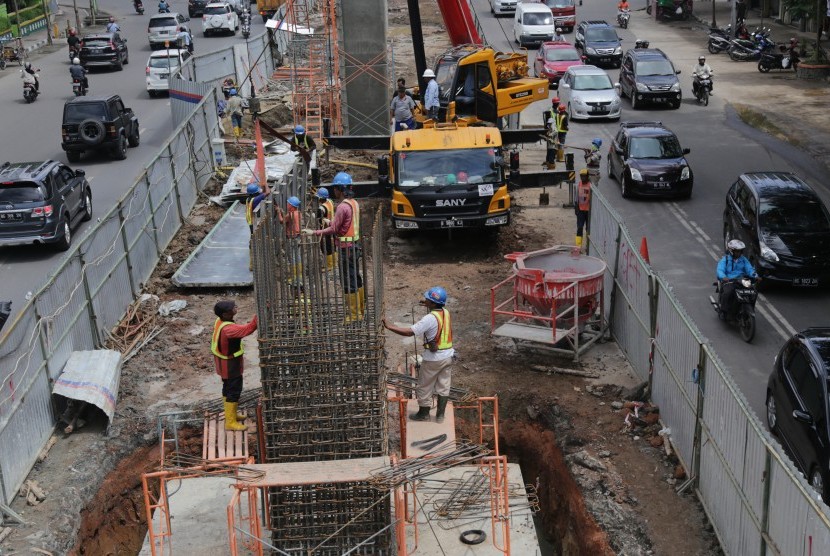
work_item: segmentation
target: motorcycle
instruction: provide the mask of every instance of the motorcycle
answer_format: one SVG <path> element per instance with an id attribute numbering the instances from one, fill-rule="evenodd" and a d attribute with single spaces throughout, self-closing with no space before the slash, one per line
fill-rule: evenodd
<path id="1" fill-rule="evenodd" d="M 39 93 L 36 86 L 36 81 L 40 76 L 37 74 L 32 75 L 20 69 L 23 80 L 23 96 L 27 104 L 35 101 Z"/>
<path id="2" fill-rule="evenodd" d="M 720 318 L 737 324 L 742 338 L 747 342 L 751 342 L 754 336 L 756 328 L 755 307 L 758 295 L 754 280 L 745 277 L 734 281 L 736 287 L 734 291 L 736 308 L 733 315 L 727 315 L 721 308 L 718 300 L 714 296 L 709 296 L 709 300 L 715 310 Z M 717 297 L 719 298 L 721 289 L 720 282 L 715 282 L 714 284 Z"/>
<path id="3" fill-rule="evenodd" d="M 761 57 L 758 63 L 758 70 L 762 73 L 767 73 L 772 69 L 786 70 L 791 69 L 796 70 L 800 60 L 799 56 L 796 50 L 790 49 L 783 45 L 779 46 L 779 53 L 762 53 Z"/>
<path id="4" fill-rule="evenodd" d="M 76 47 L 70 46 L 69 49 L 69 60 L 70 64 L 71 64 L 74 58 L 78 57 L 79 51 L 80 50 Z"/>
<path id="5" fill-rule="evenodd" d="M 248 39 L 250 35 L 250 31 L 251 17 L 250 13 L 246 9 L 242 15 L 240 24 L 241 30 L 242 35 L 244 39 Z"/>
<path id="6" fill-rule="evenodd" d="M 628 24 L 630 17 L 630 10 L 624 10 L 618 11 L 617 18 L 617 22 L 622 29 L 627 29 Z"/>
<path id="7" fill-rule="evenodd" d="M 692 0 L 657 0 L 657 18 L 665 20 L 688 20 L 692 13 Z M 648 0 L 646 11 L 649 16 L 652 12 L 652 5 L 654 0 Z"/>
<path id="8" fill-rule="evenodd" d="M 73 92 L 75 96 L 85 96 L 87 92 L 88 88 L 84 85 L 83 80 L 73 78 L 72 82 L 72 86 Z"/>
<path id="9" fill-rule="evenodd" d="M 715 54 L 719 53 L 728 49 L 731 43 L 731 24 L 726 27 L 727 28 L 722 29 L 714 27 L 710 28 L 708 39 L 708 49 L 710 53 Z"/>
<path id="10" fill-rule="evenodd" d="M 771 50 L 775 45 L 762 33 L 753 33 L 752 39 L 748 40 L 740 39 L 733 39 L 727 53 L 733 61 L 746 61 L 759 60 L 762 54 Z"/>
<path id="11" fill-rule="evenodd" d="M 159 2 L 158 7 L 158 13 L 170 13 L 170 8 L 168 3 L 163 0 Z"/>
<path id="12" fill-rule="evenodd" d="M 140 0 L 134 0 L 134 8 L 137 14 L 139 15 L 143 15 L 144 13 L 144 9 L 143 2 Z"/>
<path id="13" fill-rule="evenodd" d="M 694 95 L 698 101 L 705 106 L 708 106 L 709 98 L 712 87 L 712 82 L 711 75 L 705 77 L 701 76 L 695 76 L 694 78 L 697 86 L 693 88 Z"/>

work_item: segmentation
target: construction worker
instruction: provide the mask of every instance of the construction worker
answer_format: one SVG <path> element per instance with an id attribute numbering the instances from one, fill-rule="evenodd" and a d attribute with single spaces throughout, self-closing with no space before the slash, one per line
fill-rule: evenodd
<path id="1" fill-rule="evenodd" d="M 562 104 L 558 104 L 557 112 L 554 123 L 557 135 L 558 146 L 557 155 L 557 162 L 564 162 L 564 147 L 568 130 L 568 117 L 566 111 L 566 106 Z"/>
<path id="2" fill-rule="evenodd" d="M 300 212 L 301 202 L 299 198 L 295 196 L 290 196 L 287 200 L 287 213 L 283 211 L 280 207 L 277 208 L 278 218 L 284 229 L 287 240 L 287 252 L 289 263 L 291 266 L 291 283 L 297 285 L 302 283 L 302 263 L 300 252 L 299 238 L 301 231 L 301 214 Z"/>
<path id="3" fill-rule="evenodd" d="M 257 330 L 257 319 L 256 315 L 248 324 L 240 325 L 234 323 L 234 318 L 237 313 L 237 308 L 235 302 L 230 300 L 225 300 L 215 303 L 214 312 L 217 317 L 214 326 L 211 343 L 211 351 L 214 356 L 215 368 L 222 381 L 222 392 L 224 405 L 225 421 L 225 430 L 240 431 L 247 430 L 247 426 L 238 421 L 244 420 L 245 416 L 237 413 L 238 403 L 243 387 L 244 353 L 241 340 Z"/>
<path id="4" fill-rule="evenodd" d="M 318 201 L 318 209 L 317 214 L 321 230 L 329 226 L 335 215 L 334 203 L 330 198 L 330 194 L 326 188 L 319 188 L 316 193 Z M 326 270 L 330 271 L 334 270 L 335 258 L 333 235 L 321 236 L 320 243 L 321 250 L 326 258 Z"/>
<path id="5" fill-rule="evenodd" d="M 577 222 L 577 228 L 575 240 L 576 246 L 581 249 L 583 242 L 583 230 L 589 222 L 591 203 L 591 183 L 588 168 L 580 169 L 579 176 L 579 181 L 576 187 L 577 188 L 574 206 Z"/>
<path id="6" fill-rule="evenodd" d="M 345 322 L 349 323 L 362 320 L 365 308 L 365 295 L 360 268 L 361 251 L 359 242 L 360 236 L 360 210 L 357 201 L 347 197 L 347 191 L 352 184 L 352 177 L 347 172 L 340 172 L 334 176 L 332 187 L 337 204 L 333 220 L 330 225 L 320 230 L 305 229 L 301 231 L 305 234 L 320 236 L 334 236 L 339 260 L 341 278 L 346 306 L 346 315 Z"/>
<path id="7" fill-rule="evenodd" d="M 400 131 L 406 129 L 415 129 L 415 122 L 412 111 L 416 108 L 414 100 L 410 97 L 406 95 L 406 89 L 399 86 L 397 95 L 392 100 L 390 104 L 390 113 L 395 131 Z"/>
<path id="8" fill-rule="evenodd" d="M 316 169 L 316 144 L 312 137 L 307 135 L 305 128 L 301 125 L 296 125 L 294 128 L 294 137 L 291 146 L 291 150 L 297 152 L 299 151 L 298 146 L 303 148 L 310 154 L 310 159 L 307 165 L 307 169 L 311 168 Z"/>
<path id="9" fill-rule="evenodd" d="M 560 101 L 559 97 L 555 96 L 551 100 L 551 110 L 543 111 L 543 126 L 546 130 L 550 130 L 557 112 Z"/>
<path id="10" fill-rule="evenodd" d="M 425 108 L 427 118 L 434 120 L 438 119 L 440 104 L 439 98 L 440 90 L 439 86 L 435 78 L 435 74 L 432 69 L 427 69 L 423 74 L 423 78 L 428 80 L 424 96 L 424 110 Z"/>
<path id="11" fill-rule="evenodd" d="M 600 148 L 602 144 L 602 140 L 599 138 L 593 138 L 590 149 L 586 149 L 584 156 L 589 175 L 590 180 L 593 185 L 597 187 L 600 177 L 600 169 L 601 155 Z"/>
<path id="12" fill-rule="evenodd" d="M 249 270 L 253 270 L 252 263 L 253 259 L 252 250 L 253 235 L 255 215 L 259 213 L 259 206 L 269 193 L 269 189 L 267 183 L 264 193 L 255 180 L 247 186 L 246 191 L 248 197 L 246 200 L 246 221 L 250 229 L 251 237 L 249 240 Z"/>
<path id="13" fill-rule="evenodd" d="M 230 97 L 227 104 L 227 109 L 230 115 L 233 127 L 234 137 L 238 139 L 241 135 L 242 129 L 243 105 L 241 97 L 237 93 L 236 87 L 229 90 Z"/>
<path id="14" fill-rule="evenodd" d="M 433 394 L 438 396 L 436 422 L 441 423 L 444 419 L 444 415 L 450 392 L 452 367 L 455 353 L 453 347 L 451 319 L 449 311 L 445 309 L 447 294 L 443 287 L 435 286 L 426 291 L 419 303 L 427 307 L 428 313 L 412 326 L 404 328 L 389 324 L 384 316 L 382 323 L 387 330 L 406 337 L 423 335 L 425 349 L 420 366 L 416 394 L 419 406 L 419 412 L 410 415 L 410 420 L 421 421 L 429 421 Z"/>

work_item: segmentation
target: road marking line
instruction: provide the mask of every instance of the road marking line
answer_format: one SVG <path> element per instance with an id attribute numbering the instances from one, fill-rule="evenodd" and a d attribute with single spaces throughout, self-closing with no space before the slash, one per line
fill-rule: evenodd
<path id="1" fill-rule="evenodd" d="M 672 205 L 677 208 L 677 209 L 688 221 L 698 232 L 706 241 L 712 241 L 711 239 L 695 221 L 688 218 L 688 214 L 676 203 L 669 203 Z"/>
<path id="2" fill-rule="evenodd" d="M 147 128 L 140 128 L 139 131 L 140 135 L 141 134 L 145 133 Z"/>

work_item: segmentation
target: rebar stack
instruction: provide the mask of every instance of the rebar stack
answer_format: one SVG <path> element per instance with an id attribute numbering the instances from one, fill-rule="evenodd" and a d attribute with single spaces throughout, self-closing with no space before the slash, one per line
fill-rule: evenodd
<path id="1" fill-rule="evenodd" d="M 381 456 L 387 453 L 386 384 L 383 361 L 383 336 L 379 330 L 381 311 L 381 273 L 382 245 L 380 216 L 363 214 L 362 222 L 373 220 L 372 227 L 361 228 L 361 239 L 355 244 L 363 256 L 357 258 L 365 295 L 365 309 L 360 319 L 354 319 L 344 291 L 340 261 L 329 271 L 319 237 L 306 235 L 290 239 L 285 226 L 275 214 L 277 206 L 286 212 L 286 198 L 296 194 L 302 201 L 302 228 L 320 228 L 315 216 L 317 205 L 305 191 L 305 178 L 282 184 L 271 200 L 265 201 L 253 237 L 252 254 L 257 305 L 265 455 L 265 463 L 336 460 Z M 341 554 L 367 540 L 390 523 L 389 499 L 365 482 L 328 485 L 323 477 L 318 484 L 273 488 L 268 492 L 273 545 L 288 553 Z M 356 550 L 355 554 L 385 554 L 389 550 L 389 535 L 379 535 Z"/>

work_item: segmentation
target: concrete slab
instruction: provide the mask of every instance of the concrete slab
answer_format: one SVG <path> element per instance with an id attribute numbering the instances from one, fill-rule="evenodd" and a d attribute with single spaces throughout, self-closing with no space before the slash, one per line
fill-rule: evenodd
<path id="1" fill-rule="evenodd" d="M 195 250 L 185 261 L 172 277 L 172 282 L 179 287 L 244 287 L 253 285 L 253 276 L 249 266 L 249 247 L 250 231 L 245 219 L 245 205 L 235 201 L 225 214 Z"/>
<path id="2" fill-rule="evenodd" d="M 372 472 L 390 466 L 390 459 L 386 456 L 379 457 L 344 460 L 297 462 L 273 464 L 251 464 L 244 467 L 255 472 L 263 472 L 264 476 L 257 480 L 245 483 L 254 486 L 287 486 L 366 481 Z"/>
<path id="3" fill-rule="evenodd" d="M 413 527 L 407 527 L 407 545 L 412 555 L 426 555 L 444 554 L 451 556 L 503 556 L 503 552 L 497 549 L 493 543 L 489 504 L 489 480 L 485 482 L 488 486 L 479 503 L 465 511 L 455 520 L 438 519 L 436 508 L 440 507 L 454 489 L 480 472 L 478 466 L 458 466 L 429 477 L 416 491 L 417 505 L 418 541 L 416 550 Z M 518 464 L 508 463 L 508 481 L 510 485 L 510 553 L 525 556 L 540 556 L 541 552 L 532 514 L 529 508 L 522 475 Z M 460 541 L 461 532 L 478 529 L 484 531 L 487 537 L 480 545 L 467 545 Z"/>
<path id="4" fill-rule="evenodd" d="M 420 447 L 416 447 L 412 446 L 412 442 L 420 441 L 432 438 L 442 434 L 447 434 L 447 439 L 442 445 L 448 443 L 456 443 L 453 402 L 449 402 L 446 409 L 444 423 L 439 423 L 435 422 L 435 409 L 432 410 L 430 421 L 414 421 L 408 418 L 412 413 L 416 413 L 419 409 L 417 400 L 410 399 L 407 403 L 406 438 L 407 443 L 406 454 L 408 458 L 421 456 L 435 449 L 435 446 L 426 451 Z"/>

